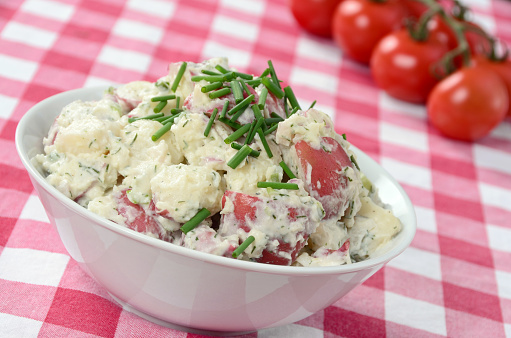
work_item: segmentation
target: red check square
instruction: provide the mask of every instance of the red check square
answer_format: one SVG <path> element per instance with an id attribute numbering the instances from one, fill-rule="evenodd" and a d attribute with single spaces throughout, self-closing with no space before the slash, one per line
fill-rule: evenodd
<path id="1" fill-rule="evenodd" d="M 45 322 L 62 326 L 72 329 L 104 337 L 113 337 L 116 329 L 118 320 L 122 309 L 108 300 L 98 296 L 85 292 L 63 288 L 58 288 L 51 306 L 46 317 Z"/>
<path id="2" fill-rule="evenodd" d="M 384 320 L 366 316 L 361 314 L 335 307 L 331 306 L 324 310 L 325 316 L 324 330 L 337 335 L 348 338 L 352 337 L 356 338 L 363 337 L 385 337 L 385 322 Z"/>

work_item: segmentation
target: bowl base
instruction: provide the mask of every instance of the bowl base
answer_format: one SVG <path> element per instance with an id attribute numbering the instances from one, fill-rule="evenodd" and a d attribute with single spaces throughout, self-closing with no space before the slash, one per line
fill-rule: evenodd
<path id="1" fill-rule="evenodd" d="M 192 328 L 176 324 L 162 320 L 142 312 L 134 308 L 125 302 L 122 301 L 115 296 L 108 292 L 109 296 L 116 302 L 125 310 L 138 316 L 142 318 L 158 325 L 176 330 L 199 335 L 212 336 L 236 336 L 248 334 L 252 333 L 257 331 L 245 331 L 235 332 L 229 331 L 225 332 L 221 331 L 211 331 Z"/>

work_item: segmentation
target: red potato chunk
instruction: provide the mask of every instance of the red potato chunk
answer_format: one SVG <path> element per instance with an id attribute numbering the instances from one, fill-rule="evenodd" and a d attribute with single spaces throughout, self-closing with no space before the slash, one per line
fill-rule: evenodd
<path id="1" fill-rule="evenodd" d="M 240 229 L 249 234 L 253 229 L 265 234 L 266 239 L 264 248 L 258 257 L 252 257 L 256 262 L 278 265 L 290 265 L 296 258 L 301 249 L 306 245 L 309 235 L 314 232 L 318 222 L 312 215 L 315 211 L 313 205 L 302 205 L 296 206 L 286 199 L 274 199 L 259 197 L 231 191 L 226 191 L 222 200 L 222 207 L 224 208 L 228 200 L 232 203 L 232 207 L 228 212 L 223 212 L 219 231 L 229 235 L 235 233 Z"/>
<path id="2" fill-rule="evenodd" d="M 169 240 L 169 235 L 165 229 L 156 221 L 154 217 L 146 212 L 140 205 L 132 203 L 127 196 L 127 190 L 124 190 L 115 197 L 118 213 L 126 219 L 125 223 L 127 227 L 138 232 L 152 235 L 160 239 L 167 241 Z"/>
<path id="3" fill-rule="evenodd" d="M 343 215 L 345 207 L 349 199 L 346 193 L 346 188 L 348 185 L 348 179 L 344 170 L 347 167 L 352 167 L 351 160 L 341 146 L 335 139 L 328 137 L 322 137 L 321 142 L 321 146 L 317 148 L 312 147 L 310 143 L 302 140 L 295 144 L 295 148 L 302 173 L 301 177 L 304 181 L 306 190 L 323 205 L 326 214 L 325 219 L 339 218 Z"/>

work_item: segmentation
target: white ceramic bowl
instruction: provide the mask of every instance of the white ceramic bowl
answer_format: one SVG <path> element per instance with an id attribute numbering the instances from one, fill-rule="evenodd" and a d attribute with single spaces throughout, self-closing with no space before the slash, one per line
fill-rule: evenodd
<path id="1" fill-rule="evenodd" d="M 161 325 L 204 333 L 238 333 L 292 323 L 302 319 L 330 305 L 359 285 L 408 247 L 416 232 L 416 220 L 412 204 L 404 191 L 388 173 L 361 151 L 356 149 L 358 163 L 368 177 L 378 189 L 382 201 L 390 206 L 403 225 L 403 229 L 387 252 L 376 258 L 349 265 L 330 267 L 294 267 L 269 265 L 237 260 L 208 254 L 177 246 L 136 232 L 93 214 L 66 197 L 44 180 L 44 176 L 31 164 L 31 158 L 42 151 L 42 140 L 55 118 L 64 106 L 74 100 L 93 100 L 101 97 L 104 88 L 88 88 L 74 90 L 53 96 L 32 107 L 21 120 L 16 131 L 16 148 L 51 221 L 70 255 L 91 276 L 109 292 L 124 308 Z"/>

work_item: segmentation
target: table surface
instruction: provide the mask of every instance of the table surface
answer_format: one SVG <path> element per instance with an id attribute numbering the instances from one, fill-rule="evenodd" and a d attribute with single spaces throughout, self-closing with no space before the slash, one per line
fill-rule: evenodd
<path id="1" fill-rule="evenodd" d="M 418 230 L 411 247 L 351 293 L 328 308 L 294 324 L 255 332 L 249 337 L 476 336 L 511 337 L 511 118 L 507 119 L 489 136 L 475 143 L 456 142 L 443 137 L 427 122 L 425 106 L 404 103 L 388 97 L 374 85 L 368 68 L 349 60 L 330 40 L 313 37 L 298 28 L 284 1 L 226 0 L 210 1 L 108 0 L 7 0 L 0 3 L 0 193 L 0 336 L 81 336 L 117 337 L 132 336 L 174 337 L 196 336 L 156 325 L 123 310 L 111 301 L 105 290 L 88 277 L 68 255 L 50 224 L 16 153 L 13 137 L 18 121 L 29 108 L 44 98 L 69 89 L 143 79 L 153 81 L 166 74 L 168 63 L 185 60 L 197 62 L 211 57 L 228 56 L 232 65 L 243 71 L 260 73 L 271 58 L 281 78 L 291 84 L 303 107 L 318 99 L 317 107 L 332 115 L 338 133 L 346 133 L 350 141 L 380 163 L 400 182 L 414 203 L 418 219 Z M 500 0 L 472 0 L 465 3 L 472 7 L 475 19 L 503 40 L 511 44 L 511 3 Z"/>

